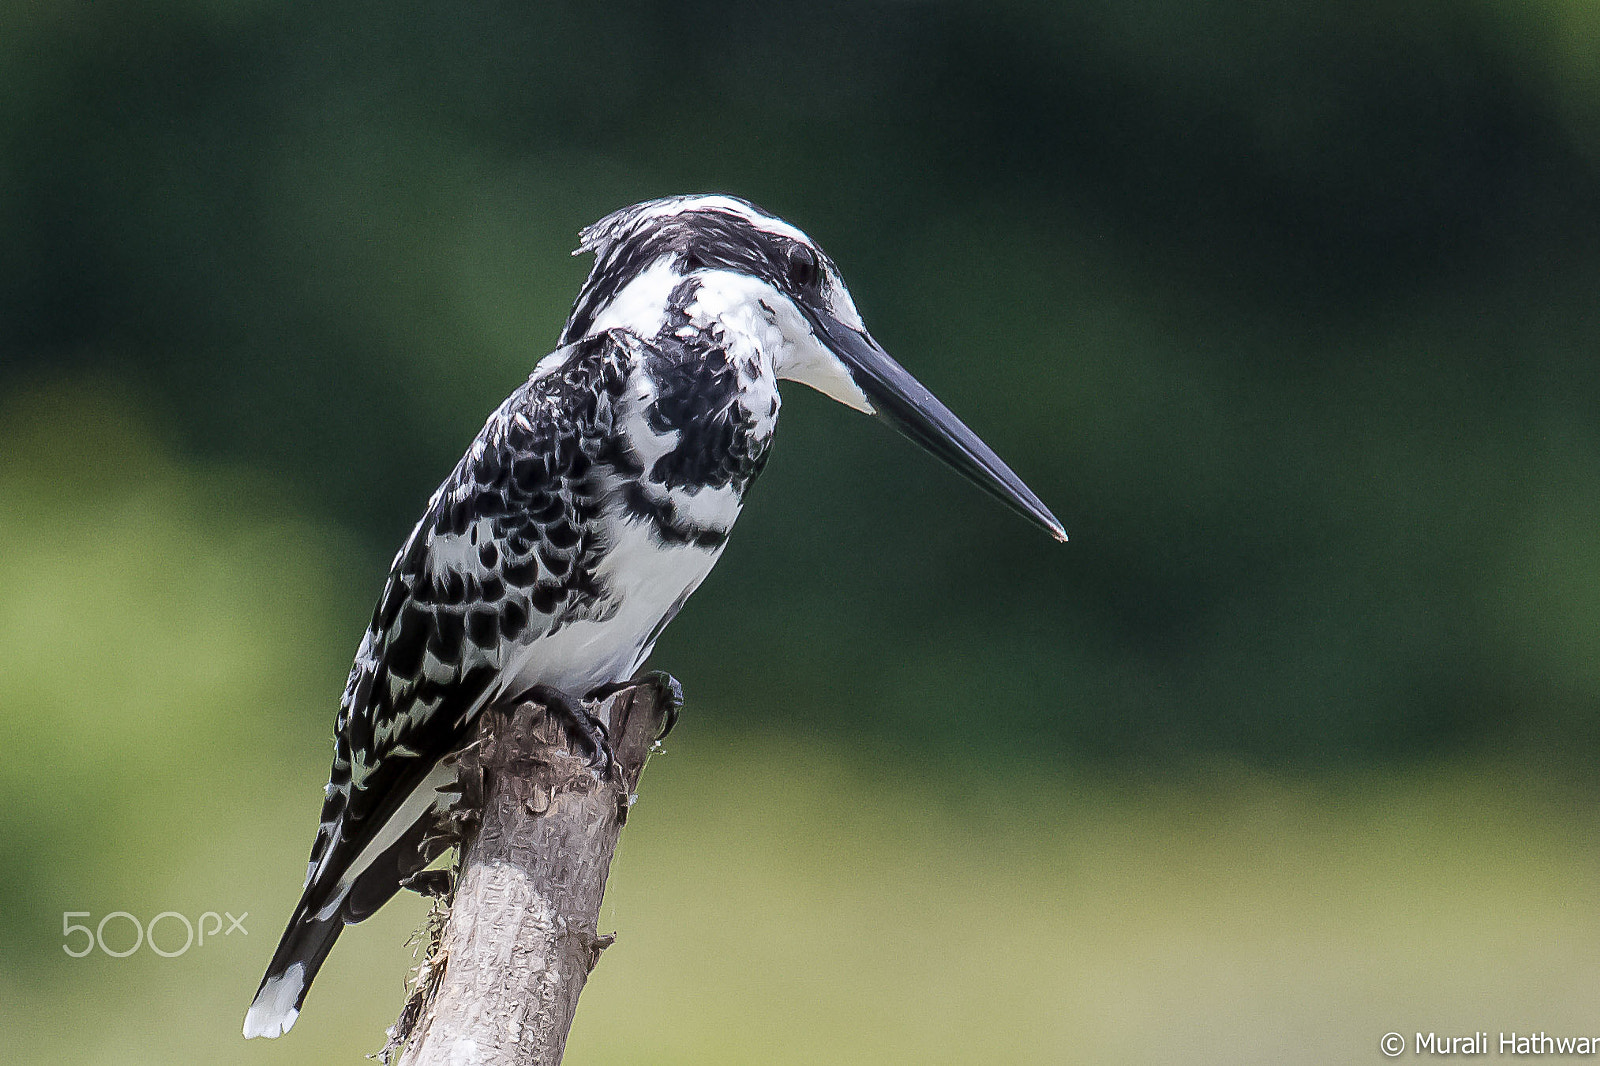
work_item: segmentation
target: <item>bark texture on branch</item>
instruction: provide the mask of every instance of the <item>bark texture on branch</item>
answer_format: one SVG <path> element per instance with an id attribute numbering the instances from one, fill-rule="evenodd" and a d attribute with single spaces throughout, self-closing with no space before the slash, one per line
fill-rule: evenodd
<path id="1" fill-rule="evenodd" d="M 587 766 L 582 746 L 570 737 L 565 722 L 532 703 L 481 718 L 477 747 L 460 759 L 464 811 L 481 810 L 481 823 L 464 831 L 458 879 L 440 940 L 423 965 L 416 990 L 397 1024 L 394 1043 L 405 1042 L 399 1066 L 555 1066 L 561 1060 L 580 993 L 600 954 L 612 939 L 597 932 L 597 920 L 613 852 L 643 765 L 669 711 L 668 695 L 649 682 L 614 696 L 599 712 L 608 727 L 618 765 L 605 780 Z"/>

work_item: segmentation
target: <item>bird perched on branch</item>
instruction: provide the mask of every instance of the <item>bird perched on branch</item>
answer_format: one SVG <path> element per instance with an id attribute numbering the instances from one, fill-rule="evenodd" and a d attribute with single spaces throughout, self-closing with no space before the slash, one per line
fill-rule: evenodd
<path id="1" fill-rule="evenodd" d="M 608 757 L 604 728 L 586 704 L 634 679 L 661 633 L 720 557 L 746 493 L 767 459 L 780 408 L 779 380 L 799 381 L 856 410 L 876 415 L 1061 541 L 1062 524 L 995 454 L 870 337 L 833 262 L 803 232 L 739 198 L 710 195 L 671 197 L 623 208 L 582 232 L 580 250 L 596 257 L 557 347 L 489 418 L 397 555 L 351 671 L 337 717 L 334 761 L 303 891 L 244 1022 L 244 1036 L 279 1036 L 293 1026 L 312 980 L 343 927 L 371 915 L 438 854 L 429 830 L 453 799 L 454 769 L 441 761 L 464 745 L 484 708 L 525 697 L 537 699 L 581 728 L 598 762 Z"/>

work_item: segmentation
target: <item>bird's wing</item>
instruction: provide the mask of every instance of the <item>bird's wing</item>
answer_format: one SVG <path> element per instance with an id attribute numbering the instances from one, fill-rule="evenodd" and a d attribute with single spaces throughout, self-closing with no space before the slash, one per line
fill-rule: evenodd
<path id="1" fill-rule="evenodd" d="M 452 774 L 437 764 L 465 741 L 475 716 L 492 697 L 511 652 L 574 618 L 590 617 L 606 608 L 593 570 L 604 549 L 598 520 L 607 473 L 629 464 L 614 428 L 619 401 L 641 341 L 615 331 L 560 348 L 492 414 L 464 457 L 438 490 L 395 560 L 350 674 L 336 723 L 334 760 L 303 894 L 263 981 L 246 1032 L 272 1036 L 291 1025 L 304 993 L 342 924 L 370 915 L 422 863 L 420 827 Z"/>
<path id="2" fill-rule="evenodd" d="M 631 352 L 610 333 L 561 349 L 492 414 L 466 454 L 432 497 L 426 513 L 397 555 L 341 699 L 323 829 L 334 828 L 312 857 L 312 872 L 340 866 L 338 853 L 365 846 L 376 827 L 368 825 L 396 804 L 395 786 L 416 777 L 461 743 L 462 733 L 491 695 L 512 651 L 573 618 L 593 612 L 604 593 L 594 580 L 594 563 L 601 552 L 599 514 L 605 472 L 614 465 L 614 419 Z"/>

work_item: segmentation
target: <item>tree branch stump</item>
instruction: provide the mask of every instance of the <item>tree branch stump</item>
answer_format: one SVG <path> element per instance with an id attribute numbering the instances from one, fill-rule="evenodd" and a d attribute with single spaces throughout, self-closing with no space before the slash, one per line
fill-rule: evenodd
<path id="1" fill-rule="evenodd" d="M 560 1062 L 581 991 L 602 950 L 613 940 L 598 933 L 597 920 L 613 853 L 644 763 L 669 713 L 666 694 L 647 681 L 613 697 L 602 707 L 617 763 L 605 780 L 590 767 L 563 720 L 532 703 L 481 717 L 477 743 L 461 755 L 458 769 L 466 818 L 454 892 L 439 940 L 423 963 L 414 992 L 391 1035 L 390 1050 L 403 1046 L 398 1066 L 555 1066 Z M 473 812 L 482 812 L 475 832 L 471 825 Z"/>

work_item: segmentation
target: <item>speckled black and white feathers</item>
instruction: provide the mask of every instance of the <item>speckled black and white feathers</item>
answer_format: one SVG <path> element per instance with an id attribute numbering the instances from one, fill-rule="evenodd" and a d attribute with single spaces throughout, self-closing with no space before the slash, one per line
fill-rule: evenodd
<path id="1" fill-rule="evenodd" d="M 342 926 L 371 914 L 434 856 L 428 830 L 450 797 L 448 755 L 463 745 L 483 708 L 538 687 L 575 699 L 636 674 L 661 633 L 720 557 L 750 487 L 767 460 L 780 407 L 778 376 L 804 382 L 862 411 L 872 409 L 850 375 L 817 338 L 820 319 L 865 338 L 859 318 L 830 261 L 798 230 L 739 199 L 716 195 L 651 201 L 613 214 L 585 231 L 581 242 L 596 260 L 553 354 L 496 410 L 443 484 L 394 561 L 339 703 L 332 770 L 302 895 L 246 1019 L 245 1035 L 278 1036 L 293 1024 L 307 989 Z"/>
<path id="2" fill-rule="evenodd" d="M 670 488 L 693 492 L 733 486 L 741 495 L 763 468 L 771 441 L 770 427 L 763 433 L 762 425 L 776 416 L 780 405 L 776 388 L 770 388 L 760 399 L 766 410 L 751 412 L 744 396 L 757 370 L 740 366 L 717 328 L 697 323 L 686 309 L 694 306 L 702 283 L 692 277 L 679 284 L 670 296 L 662 328 L 645 355 L 645 370 L 655 386 L 655 398 L 649 409 L 650 427 L 658 434 L 679 433 L 678 445 L 655 462 L 649 472 L 649 479 Z"/>
<path id="3" fill-rule="evenodd" d="M 395 560 L 350 673 L 336 722 L 334 759 L 303 898 L 263 986 L 263 994 L 296 960 L 310 963 L 276 999 L 296 1007 L 340 925 L 370 915 L 435 855 L 423 842 L 440 797 L 433 794 L 439 759 L 465 742 L 477 714 L 489 703 L 540 683 L 576 696 L 633 675 L 662 631 L 720 554 L 747 487 L 759 472 L 771 442 L 772 400 L 753 418 L 741 402 L 741 369 L 711 333 L 691 328 L 680 309 L 671 330 L 649 341 L 617 328 L 567 345 L 542 362 L 538 371 L 498 408 L 442 486 Z"/>
<path id="4" fill-rule="evenodd" d="M 397 556 L 348 683 L 336 730 L 334 789 L 327 814 L 342 817 L 346 834 L 413 762 L 432 762 L 489 697 L 514 682 L 519 650 L 553 638 L 566 626 L 605 623 L 617 616 L 629 591 L 602 565 L 627 523 L 641 524 L 660 544 L 719 549 L 727 539 L 727 526 L 700 526 L 682 516 L 675 499 L 730 486 L 741 496 L 759 470 L 771 437 L 755 441 L 749 421 L 738 416 L 738 377 L 721 348 L 669 336 L 651 345 L 619 329 L 571 345 L 554 356 L 555 365 L 517 390 L 491 417 L 476 441 L 432 499 L 425 517 Z M 675 439 L 647 468 L 625 425 L 630 379 L 655 385 L 648 402 L 639 404 L 644 424 L 661 439 Z M 624 639 L 629 666 L 645 649 Z M 533 668 L 524 679 L 531 683 L 554 672 Z M 589 675 L 579 687 L 592 687 L 610 679 Z"/>
<path id="5" fill-rule="evenodd" d="M 604 538 L 600 518 L 608 470 L 616 461 L 615 414 L 636 351 L 607 333 L 560 351 L 557 369 L 520 387 L 493 413 L 467 453 L 430 500 L 429 508 L 395 560 L 351 673 L 336 725 L 336 750 L 325 827 L 342 818 L 346 837 L 412 762 L 434 762 L 491 694 L 513 648 L 579 619 L 603 618 L 609 607 L 595 573 Z"/>
<path id="6" fill-rule="evenodd" d="M 562 332 L 563 344 L 589 334 L 601 312 L 653 265 L 671 261 L 680 277 L 711 269 L 764 278 L 782 289 L 796 291 L 789 260 L 799 250 L 814 259 L 818 268 L 811 276 L 825 290 L 837 273 L 832 261 L 797 229 L 736 197 L 680 196 L 642 203 L 615 212 L 583 230 L 579 251 L 596 255 L 593 268 Z M 696 210 L 679 210 L 687 206 L 697 206 Z"/>

